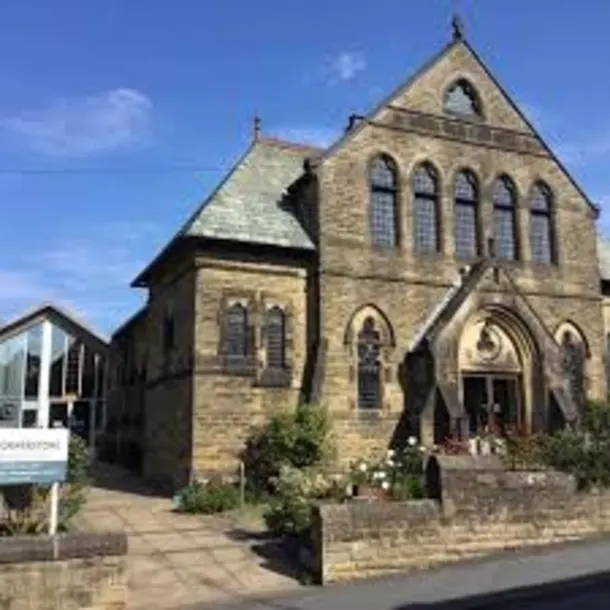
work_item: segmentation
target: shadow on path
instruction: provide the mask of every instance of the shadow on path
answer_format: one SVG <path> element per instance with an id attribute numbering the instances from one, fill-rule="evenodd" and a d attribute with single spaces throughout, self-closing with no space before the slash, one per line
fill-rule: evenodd
<path id="1" fill-rule="evenodd" d="M 107 463 L 99 462 L 95 462 L 91 465 L 90 472 L 93 487 L 101 489 L 136 495 L 144 497 L 167 499 L 169 496 L 156 489 L 142 478 L 125 468 Z"/>
<path id="2" fill-rule="evenodd" d="M 268 570 L 296 580 L 300 578 L 302 570 L 299 564 L 298 546 L 263 530 L 233 528 L 227 532 L 227 537 L 232 540 L 242 542 L 248 545 L 250 550 L 264 560 L 261 566 Z"/>

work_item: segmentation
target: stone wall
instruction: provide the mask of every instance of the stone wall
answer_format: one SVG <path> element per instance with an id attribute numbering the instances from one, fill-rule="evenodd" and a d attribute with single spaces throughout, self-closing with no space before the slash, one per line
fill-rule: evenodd
<path id="1" fill-rule="evenodd" d="M 306 355 L 307 312 L 306 269 L 298 261 L 282 260 L 266 265 L 244 261 L 202 259 L 198 260 L 195 306 L 195 355 L 192 421 L 192 466 L 194 475 L 203 475 L 210 471 L 219 471 L 234 474 L 237 468 L 238 455 L 253 425 L 261 423 L 273 412 L 279 409 L 296 407 L 302 387 Z M 224 368 L 221 350 L 223 320 L 227 307 L 237 301 L 246 306 L 252 334 L 252 366 L 240 371 L 231 371 Z M 266 311 L 275 305 L 284 311 L 286 323 L 286 365 L 282 379 L 267 379 L 264 327 Z"/>
<path id="2" fill-rule="evenodd" d="M 610 531 L 610 493 L 579 493 L 572 477 L 557 472 L 535 471 L 506 471 L 491 461 L 460 457 L 441 461 L 437 477 L 429 472 L 431 493 L 440 489 L 441 502 L 434 498 L 404 502 L 377 502 L 355 501 L 344 504 L 326 504 L 316 509 L 313 537 L 313 570 L 324 583 L 427 568 L 436 565 L 507 550 L 568 541 Z"/>
<path id="3" fill-rule="evenodd" d="M 127 607 L 127 573 L 126 564 L 127 540 L 125 534 L 79 534 L 57 537 L 56 546 L 50 537 L 20 537 L 0 539 L 0 607 L 4 610 L 120 610 Z"/>

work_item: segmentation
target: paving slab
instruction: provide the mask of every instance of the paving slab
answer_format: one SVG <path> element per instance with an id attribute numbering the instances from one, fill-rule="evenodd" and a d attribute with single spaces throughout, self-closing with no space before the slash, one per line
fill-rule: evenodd
<path id="1" fill-rule="evenodd" d="M 86 507 L 77 524 L 79 528 L 101 531 L 124 531 L 129 536 L 128 565 L 130 582 L 129 610 L 171 610 L 175 608 L 196 605 L 202 608 L 215 608 L 228 603 L 237 603 L 260 595 L 281 594 L 303 589 L 292 576 L 267 569 L 264 565 L 265 559 L 258 554 L 255 547 L 261 544 L 257 536 L 235 535 L 236 522 L 225 517 L 188 515 L 174 513 L 171 499 L 156 497 L 137 477 L 120 469 L 98 464 L 94 470 L 94 484 Z"/>

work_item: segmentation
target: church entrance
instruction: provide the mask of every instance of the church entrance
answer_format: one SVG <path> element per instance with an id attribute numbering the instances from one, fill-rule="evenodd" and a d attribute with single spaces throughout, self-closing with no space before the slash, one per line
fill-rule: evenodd
<path id="1" fill-rule="evenodd" d="M 523 424 L 521 388 L 521 375 L 510 373 L 469 372 L 462 377 L 464 406 L 467 419 L 467 430 L 471 437 L 486 431 L 504 435 L 509 429 L 519 427 Z"/>

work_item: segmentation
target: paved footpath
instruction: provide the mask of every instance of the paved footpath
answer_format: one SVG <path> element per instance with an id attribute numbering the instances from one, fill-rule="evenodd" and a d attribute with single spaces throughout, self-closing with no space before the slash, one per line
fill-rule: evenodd
<path id="1" fill-rule="evenodd" d="M 273 600 L 218 606 L 199 605 L 185 606 L 182 610 L 195 610 L 213 607 L 217 610 L 454 610 L 538 610 L 572 610 L 580 606 L 589 610 L 605 610 L 610 608 L 610 538 L 571 544 L 550 550 L 528 554 L 524 552 L 449 566 L 427 572 L 331 586 L 295 595 L 278 597 Z M 575 579 L 582 579 L 579 585 Z M 574 579 L 570 585 L 567 579 Z"/>
<path id="2" fill-rule="evenodd" d="M 95 468 L 97 481 L 90 493 L 89 501 L 82 515 L 78 517 L 77 528 L 104 531 L 123 531 L 128 534 L 129 606 L 130 610 L 168 610 L 194 603 L 205 608 L 216 608 L 228 602 L 234 603 L 247 598 L 274 595 L 298 590 L 302 587 L 294 578 L 283 572 L 282 558 L 274 545 L 263 538 L 262 527 L 258 536 L 255 523 L 248 523 L 247 532 L 243 532 L 235 521 L 231 519 L 178 514 L 173 512 L 170 500 L 156 497 L 136 478 L 123 471 L 104 466 Z"/>

